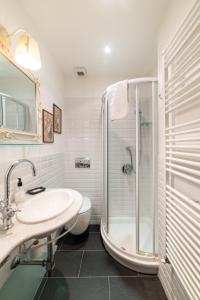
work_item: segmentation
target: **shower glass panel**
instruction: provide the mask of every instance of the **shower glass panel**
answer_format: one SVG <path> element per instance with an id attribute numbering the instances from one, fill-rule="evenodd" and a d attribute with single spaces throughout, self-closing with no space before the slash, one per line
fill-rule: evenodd
<path id="1" fill-rule="evenodd" d="M 135 101 L 134 97 L 135 91 L 135 86 L 131 85 L 128 90 L 129 106 L 129 114 L 124 118 L 119 120 L 111 121 L 108 119 L 108 190 L 108 196 L 109 200 L 108 205 L 108 233 L 112 241 L 122 249 L 130 251 L 135 251 L 135 245 L 136 243 L 134 231 L 135 232 L 136 217 L 135 200 L 135 155 L 136 146 L 135 131 Z M 108 116 L 109 118 L 109 104 L 108 106 Z"/>
<path id="2" fill-rule="evenodd" d="M 154 185 L 156 173 L 155 161 L 154 157 L 155 153 L 155 143 L 157 139 L 155 139 L 155 108 L 154 97 L 156 94 L 155 85 L 147 82 L 148 83 L 142 83 L 137 86 L 137 116 L 138 116 L 136 125 L 138 134 L 137 138 L 138 160 L 138 179 L 137 183 L 138 193 L 138 233 L 139 231 L 138 242 L 139 251 L 142 255 L 146 253 L 150 254 L 155 252 L 155 206 L 156 196 L 154 192 L 155 187 Z"/>

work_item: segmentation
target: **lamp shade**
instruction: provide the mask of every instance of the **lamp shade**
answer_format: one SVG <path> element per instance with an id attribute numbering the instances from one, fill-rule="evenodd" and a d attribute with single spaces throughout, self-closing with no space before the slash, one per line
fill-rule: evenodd
<path id="1" fill-rule="evenodd" d="M 32 70 L 37 70 L 41 68 L 41 62 L 39 49 L 38 45 L 36 41 L 30 37 L 26 35 L 22 35 L 19 39 L 16 47 L 14 57 L 17 63 L 23 67 Z"/>

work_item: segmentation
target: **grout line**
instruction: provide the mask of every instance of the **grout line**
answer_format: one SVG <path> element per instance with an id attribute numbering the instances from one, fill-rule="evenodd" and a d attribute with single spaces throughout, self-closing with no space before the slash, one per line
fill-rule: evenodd
<path id="1" fill-rule="evenodd" d="M 82 264 L 84 253 L 84 249 L 83 251 L 80 263 L 80 265 L 78 273 L 78 277 L 79 279 L 80 275 Z"/>
<path id="2" fill-rule="evenodd" d="M 108 286 L 109 300 L 111 299 L 110 283 L 110 277 L 108 275 Z"/>
<path id="3" fill-rule="evenodd" d="M 107 277 L 112 278 L 146 278 L 146 276 L 136 276 L 138 275 L 132 276 L 112 276 L 112 275 L 107 276 L 103 275 L 105 276 L 78 276 L 80 277 L 74 276 L 69 277 L 71 276 L 64 277 L 66 276 L 58 277 L 48 277 L 46 278 L 54 279 L 59 278 L 74 279 L 83 279 L 98 278 L 109 278 Z M 151 278 L 150 275 L 149 277 Z"/>
<path id="4" fill-rule="evenodd" d="M 138 274 L 138 277 L 142 277 L 143 278 L 148 277 L 146 278 L 151 277 L 149 278 L 154 278 L 158 277 L 157 274 Z"/>

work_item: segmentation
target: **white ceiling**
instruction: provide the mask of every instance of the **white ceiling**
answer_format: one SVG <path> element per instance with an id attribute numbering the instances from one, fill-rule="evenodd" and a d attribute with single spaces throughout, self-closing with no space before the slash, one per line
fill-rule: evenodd
<path id="1" fill-rule="evenodd" d="M 86 67 L 89 75 L 102 76 L 135 76 L 133 77 L 149 75 L 155 70 L 156 66 L 157 30 L 167 2 L 167 0 L 20 0 L 39 32 L 41 36 L 65 74 L 71 76 L 74 72 L 74 67 L 78 66 L 82 66 Z M 112 49 L 112 53 L 107 56 L 104 52 L 104 46 L 109 45 Z"/>

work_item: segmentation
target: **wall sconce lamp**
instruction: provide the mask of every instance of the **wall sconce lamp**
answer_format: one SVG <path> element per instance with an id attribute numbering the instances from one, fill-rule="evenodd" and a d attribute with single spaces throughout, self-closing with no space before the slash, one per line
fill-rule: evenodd
<path id="1" fill-rule="evenodd" d="M 11 44 L 11 38 L 22 32 L 25 33 L 19 37 L 18 40 L 16 47 L 14 51 L 14 58 L 17 63 L 23 67 L 30 70 L 39 70 L 41 67 L 40 51 L 37 42 L 23 29 L 18 29 L 9 35 L 7 31 L 1 24 L 0 27 L 0 46 L 5 53 L 10 54 Z"/>

